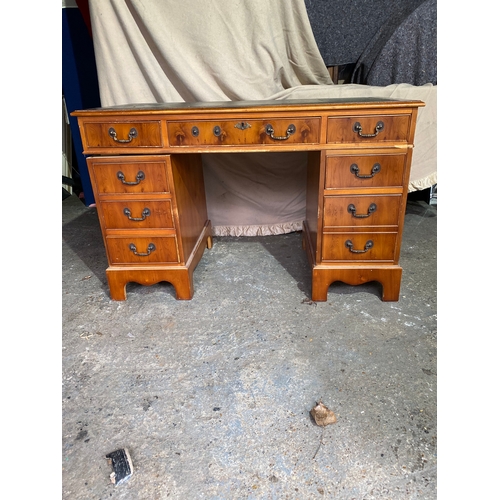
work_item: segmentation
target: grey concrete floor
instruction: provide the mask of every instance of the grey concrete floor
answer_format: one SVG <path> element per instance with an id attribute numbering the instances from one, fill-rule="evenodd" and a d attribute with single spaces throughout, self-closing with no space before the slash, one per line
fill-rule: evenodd
<path id="1" fill-rule="evenodd" d="M 327 303 L 310 303 L 310 273 L 299 233 L 255 238 L 214 238 L 213 248 L 206 251 L 194 274 L 195 295 L 191 301 L 175 301 L 173 289 L 167 282 L 149 287 L 128 284 L 126 302 L 114 302 L 109 298 L 105 274 L 107 263 L 95 208 L 87 208 L 74 196 L 63 201 L 62 296 L 62 495 L 66 500 L 199 498 L 208 499 L 435 499 L 437 495 L 437 404 L 436 400 L 437 294 L 437 208 L 422 201 L 408 201 L 400 263 L 404 271 L 399 302 L 381 302 L 381 287 L 375 283 L 354 287 L 336 283 L 329 288 Z M 114 487 L 109 478 L 112 469 L 104 455 L 121 448 L 129 449 L 135 471 L 127 483 Z M 322 429 L 313 422 L 308 411 L 320 400 L 337 414 L 337 422 Z"/>

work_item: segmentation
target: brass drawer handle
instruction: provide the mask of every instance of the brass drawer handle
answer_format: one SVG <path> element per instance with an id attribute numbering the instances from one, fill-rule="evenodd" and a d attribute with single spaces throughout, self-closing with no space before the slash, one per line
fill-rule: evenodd
<path id="1" fill-rule="evenodd" d="M 361 125 L 359 122 L 355 122 L 353 126 L 353 131 L 358 133 L 359 136 L 365 138 L 369 138 L 376 137 L 384 128 L 384 122 L 380 121 L 376 124 L 375 131 L 373 134 L 363 134 Z"/>
<path id="2" fill-rule="evenodd" d="M 358 254 L 366 252 L 372 248 L 374 244 L 372 240 L 367 241 L 363 250 L 357 250 L 353 248 L 353 242 L 350 240 L 346 240 L 345 245 L 349 250 L 352 253 Z"/>
<path id="3" fill-rule="evenodd" d="M 145 179 L 145 175 L 143 171 L 139 171 L 136 176 L 136 181 L 134 182 L 125 181 L 125 175 L 120 171 L 117 172 L 117 177 L 123 184 L 128 185 L 136 185 L 138 184 Z"/>
<path id="4" fill-rule="evenodd" d="M 137 250 L 136 246 L 132 243 L 129 245 L 129 249 L 135 254 L 133 255 L 142 256 L 149 256 L 151 253 L 152 252 L 156 250 L 156 248 L 154 244 L 152 243 L 149 244 L 147 248 L 147 252 L 145 253 L 143 253 L 137 252 Z"/>
<path id="5" fill-rule="evenodd" d="M 360 175 L 359 172 L 359 168 L 357 164 L 352 164 L 350 167 L 350 172 L 358 178 L 362 179 L 366 179 L 374 177 L 374 175 L 381 171 L 381 166 L 379 163 L 375 163 L 372 168 L 371 170 L 371 174 L 367 175 Z"/>
<path id="6" fill-rule="evenodd" d="M 366 218 L 368 217 L 377 210 L 377 206 L 375 203 L 371 203 L 368 208 L 368 213 L 366 214 L 356 214 L 356 208 L 354 204 L 349 204 L 347 208 L 348 212 L 350 212 L 353 217 L 358 218 Z"/>
<path id="7" fill-rule="evenodd" d="M 295 133 L 296 129 L 295 125 L 291 124 L 288 127 L 286 131 L 286 136 L 274 136 L 274 130 L 271 124 L 268 124 L 265 130 L 267 135 L 268 135 L 274 140 L 280 140 L 280 141 L 289 139 L 290 136 Z"/>
<path id="8" fill-rule="evenodd" d="M 145 208 L 142 212 L 142 217 L 138 218 L 133 217 L 131 216 L 131 212 L 129 208 L 124 208 L 123 213 L 127 216 L 129 220 L 134 221 L 142 221 L 146 219 L 149 215 L 150 217 L 151 213 L 149 208 Z"/>
<path id="9" fill-rule="evenodd" d="M 115 142 L 122 143 L 130 143 L 132 140 L 138 136 L 138 132 L 135 128 L 131 128 L 128 135 L 128 139 L 119 139 L 117 138 L 117 134 L 114 128 L 110 127 L 108 130 L 109 135 L 110 135 Z"/>

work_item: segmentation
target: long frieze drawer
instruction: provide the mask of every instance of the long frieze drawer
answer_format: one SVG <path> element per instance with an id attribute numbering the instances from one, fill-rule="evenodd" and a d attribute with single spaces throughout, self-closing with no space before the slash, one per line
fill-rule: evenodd
<path id="1" fill-rule="evenodd" d="M 320 118 L 286 118 L 288 119 L 250 120 L 237 121 L 233 120 L 223 121 L 199 121 L 195 122 L 189 121 L 168 122 L 167 127 L 169 144 L 171 147 L 180 146 L 237 146 L 267 144 L 295 144 L 318 143 L 320 135 Z"/>
<path id="2" fill-rule="evenodd" d="M 175 264 L 179 262 L 177 243 L 175 234 L 170 236 L 158 237 L 136 237 L 138 236 L 119 237 L 107 236 L 106 240 L 110 260 L 110 264 Z"/>
<path id="3" fill-rule="evenodd" d="M 325 189 L 359 187 L 400 187 L 403 185 L 404 171 L 406 160 L 406 154 L 402 153 L 400 154 L 372 155 L 354 156 L 328 156 L 326 160 Z"/>
<path id="4" fill-rule="evenodd" d="M 83 127 L 83 136 L 85 149 L 92 148 L 134 148 L 141 147 L 146 148 L 163 147 L 163 142 L 161 132 L 161 121 L 155 121 L 113 122 L 84 122 Z"/>
<path id="5" fill-rule="evenodd" d="M 398 226 L 401 199 L 401 195 L 382 195 L 378 196 L 374 195 L 361 196 L 326 196 L 324 199 L 324 230 L 335 227 L 358 226 Z"/>
<path id="6" fill-rule="evenodd" d="M 170 159 L 168 156 L 160 157 L 146 157 L 115 157 L 91 158 L 87 160 L 90 168 L 94 171 L 93 172 L 98 194 L 147 193 L 170 193 L 170 188 L 167 176 L 167 169 Z"/>
<path id="7" fill-rule="evenodd" d="M 345 233 L 323 233 L 322 254 L 322 261 L 385 261 L 390 262 L 394 261 L 397 233 Z"/>
<path id="8" fill-rule="evenodd" d="M 154 201 L 147 200 L 135 201 L 101 201 L 100 207 L 105 223 L 106 229 L 138 229 L 151 228 L 174 229 L 171 200 Z"/>
<path id="9" fill-rule="evenodd" d="M 370 144 L 384 142 L 406 142 L 410 131 L 410 115 L 370 115 L 364 116 L 337 117 L 329 117 L 327 129 L 327 143 L 365 143 Z"/>

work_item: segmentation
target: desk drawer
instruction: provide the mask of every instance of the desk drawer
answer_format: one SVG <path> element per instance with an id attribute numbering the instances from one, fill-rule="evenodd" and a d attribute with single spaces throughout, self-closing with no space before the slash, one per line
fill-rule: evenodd
<path id="1" fill-rule="evenodd" d="M 268 145 L 272 144 L 276 145 L 299 144 L 318 143 L 320 131 L 320 118 L 285 118 L 287 119 L 249 120 L 237 121 L 233 120 L 221 121 L 180 121 L 167 123 L 168 140 L 171 147 L 194 146 L 239 146 L 264 144 Z"/>
<path id="2" fill-rule="evenodd" d="M 407 142 L 410 130 L 410 115 L 358 115 L 360 116 L 336 117 L 329 117 L 327 128 L 327 143 L 361 143 L 374 144 L 388 142 Z"/>
<path id="3" fill-rule="evenodd" d="M 169 167 L 170 157 L 166 156 L 150 157 L 113 157 L 91 158 L 87 160 L 89 168 L 93 174 L 96 189 L 99 194 L 150 193 L 170 193 L 170 187 L 168 182 L 167 171 Z"/>
<path id="4" fill-rule="evenodd" d="M 160 121 L 141 121 L 119 122 L 108 121 L 104 122 L 84 122 L 83 127 L 84 149 L 95 148 L 116 148 L 120 149 L 133 148 L 157 148 L 163 146 Z"/>
<path id="5" fill-rule="evenodd" d="M 145 200 L 135 201 L 101 201 L 100 207 L 105 223 L 106 229 L 140 229 L 149 228 L 174 229 L 171 201 L 170 199 L 158 201 Z"/>
<path id="6" fill-rule="evenodd" d="M 322 261 L 383 261 L 390 262 L 394 261 L 397 233 L 371 233 L 367 232 L 359 233 L 324 233 L 322 247 Z"/>
<path id="7" fill-rule="evenodd" d="M 175 264 L 179 263 L 179 258 L 177 245 L 176 234 L 159 237 L 136 236 L 118 237 L 108 235 L 106 238 L 107 247 L 111 264 Z"/>
<path id="8" fill-rule="evenodd" d="M 393 226 L 397 227 L 399 219 L 399 215 L 401 199 L 401 195 L 370 195 L 362 196 L 359 195 L 355 196 L 326 196 L 324 199 L 324 229 L 337 227 L 382 226 Z"/>
<path id="9" fill-rule="evenodd" d="M 328 156 L 326 162 L 325 189 L 360 187 L 403 187 L 404 169 L 406 162 L 406 154 L 401 154 L 372 155 L 354 156 Z"/>

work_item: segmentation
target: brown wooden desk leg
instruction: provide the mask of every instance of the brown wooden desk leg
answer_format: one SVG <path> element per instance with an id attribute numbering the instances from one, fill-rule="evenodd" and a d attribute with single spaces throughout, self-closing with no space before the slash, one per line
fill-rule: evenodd
<path id="1" fill-rule="evenodd" d="M 181 300 L 188 300 L 192 299 L 194 293 L 193 278 L 194 265 L 192 268 L 172 268 L 168 269 L 154 268 L 150 269 L 136 268 L 108 268 L 106 272 L 107 276 L 111 300 L 122 301 L 126 300 L 126 285 L 131 282 L 138 283 L 145 286 L 150 286 L 165 281 L 169 283 L 174 287 L 176 294 L 176 299 Z"/>
<path id="2" fill-rule="evenodd" d="M 312 269 L 312 288 L 311 299 L 315 302 L 322 302 L 327 301 L 328 289 L 332 281 L 330 281 L 330 273 L 326 274 L 323 269 Z"/>
<path id="3" fill-rule="evenodd" d="M 119 301 L 126 301 L 126 287 L 128 280 L 124 279 L 121 273 L 111 271 L 108 269 L 106 273 L 109 289 L 110 297 L 112 300 Z"/>
<path id="4" fill-rule="evenodd" d="M 383 271 L 379 277 L 377 281 L 381 283 L 383 288 L 382 297 L 383 301 L 399 301 L 401 280 L 402 276 L 402 267 L 395 267 L 395 268 L 388 270 Z"/>
<path id="5" fill-rule="evenodd" d="M 191 300 L 194 294 L 193 275 L 192 271 L 186 269 L 186 272 L 180 273 L 176 273 L 175 279 L 170 279 L 170 281 L 174 287 L 176 292 L 176 300 Z"/>
<path id="6" fill-rule="evenodd" d="M 336 281 L 338 281 L 355 286 L 374 281 L 379 282 L 382 286 L 382 301 L 399 301 L 400 288 L 402 273 L 402 268 L 398 266 L 391 266 L 376 268 L 329 268 L 317 266 L 312 271 L 312 300 L 316 302 L 326 301 L 327 299 L 329 286 Z"/>

